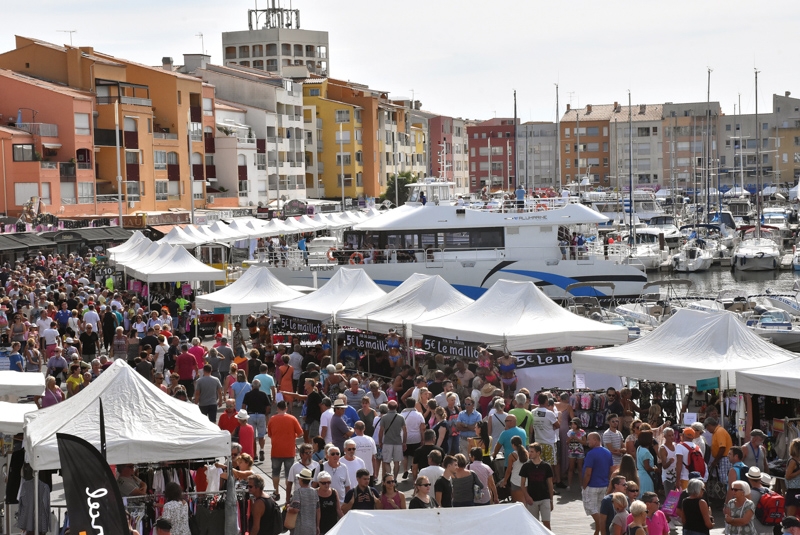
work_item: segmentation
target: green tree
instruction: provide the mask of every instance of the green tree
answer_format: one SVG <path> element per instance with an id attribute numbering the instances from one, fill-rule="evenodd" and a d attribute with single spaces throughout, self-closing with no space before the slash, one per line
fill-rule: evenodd
<path id="1" fill-rule="evenodd" d="M 405 186 L 413 181 L 411 172 L 402 172 L 395 176 L 388 178 L 386 192 L 380 198 L 381 202 L 388 200 L 394 204 L 396 199 L 395 194 L 395 188 L 399 185 L 397 200 L 398 207 L 402 205 L 407 201 L 408 194 L 408 190 Z"/>

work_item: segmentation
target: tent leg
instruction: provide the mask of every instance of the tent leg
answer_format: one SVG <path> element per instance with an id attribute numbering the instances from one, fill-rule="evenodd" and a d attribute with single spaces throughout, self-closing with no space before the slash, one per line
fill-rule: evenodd
<path id="1" fill-rule="evenodd" d="M 10 517 L 9 519 L 10 512 L 7 501 L 6 499 L 4 502 L 4 515 L 5 525 L 3 533 L 10 534 Z M 10 474 L 10 466 L 11 456 L 7 454 L 6 459 L 6 474 Z M 7 486 L 6 491 L 7 493 Z"/>
<path id="2" fill-rule="evenodd" d="M 40 534 L 39 525 L 39 503 L 38 499 L 39 489 L 39 475 L 38 471 L 34 471 L 34 534 Z"/>

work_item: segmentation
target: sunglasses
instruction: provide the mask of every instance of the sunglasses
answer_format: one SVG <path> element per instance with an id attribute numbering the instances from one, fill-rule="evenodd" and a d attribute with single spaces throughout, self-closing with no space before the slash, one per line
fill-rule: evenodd
<path id="1" fill-rule="evenodd" d="M 322 485 L 331 485 L 331 482 L 329 481 L 320 481 L 319 484 Z"/>
<path id="2" fill-rule="evenodd" d="M 388 484 L 393 484 L 396 482 L 393 480 L 387 480 L 383 483 Z"/>
<path id="3" fill-rule="evenodd" d="M 640 490 L 637 488 L 631 488 L 629 487 L 625 490 L 628 492 L 637 492 Z"/>
<path id="4" fill-rule="evenodd" d="M 338 452 L 329 452 L 328 455 L 331 456 L 339 456 L 342 455 Z"/>
<path id="5" fill-rule="evenodd" d="M 424 483 L 426 484 L 420 484 L 416 486 L 423 487 L 429 487 L 432 485 L 429 483 Z"/>

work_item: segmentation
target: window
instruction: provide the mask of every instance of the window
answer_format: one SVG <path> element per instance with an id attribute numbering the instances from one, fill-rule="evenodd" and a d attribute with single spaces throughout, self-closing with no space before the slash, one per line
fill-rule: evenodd
<path id="1" fill-rule="evenodd" d="M 230 46 L 225 48 L 225 59 L 235 59 L 236 57 L 236 47 L 232 46 Z"/>
<path id="2" fill-rule="evenodd" d="M 167 160 L 166 151 L 154 151 L 154 169 L 159 170 L 166 170 L 167 166 Z"/>
<path id="3" fill-rule="evenodd" d="M 14 144 L 13 147 L 13 161 L 34 161 L 34 144 Z M 17 203 L 20 204 L 25 204 L 23 203 Z M 799 138 L 795 138 L 796 140 Z"/>
<path id="4" fill-rule="evenodd" d="M 77 182 L 78 204 L 90 204 L 94 203 L 94 182 Z"/>
<path id="5" fill-rule="evenodd" d="M 587 128 L 586 129 L 586 135 L 589 136 L 598 136 L 599 134 L 599 127 L 589 127 Z"/>
<path id="6" fill-rule="evenodd" d="M 587 161 L 588 165 L 591 166 L 599 167 L 600 163 L 600 159 L 598 158 L 588 158 Z"/>
<path id="7" fill-rule="evenodd" d="M 488 161 L 486 162 L 480 162 L 480 170 L 483 171 L 488 171 L 489 169 L 489 165 Z"/>
<path id="8" fill-rule="evenodd" d="M 178 163 L 178 153 L 176 152 L 171 152 L 167 153 L 167 164 L 170 165 L 177 165 Z"/>
<path id="9" fill-rule="evenodd" d="M 565 128 L 564 132 L 564 136 L 567 138 L 571 137 L 570 136 L 570 130 L 569 128 Z"/>
<path id="10" fill-rule="evenodd" d="M 203 98 L 202 107 L 203 105 L 203 114 L 207 116 L 213 116 L 213 99 L 211 98 Z"/>
<path id="11" fill-rule="evenodd" d="M 354 110 L 355 121 L 358 123 L 361 123 L 362 121 L 362 110 L 358 109 Z"/>
<path id="12" fill-rule="evenodd" d="M 89 113 L 74 113 L 75 131 L 76 135 L 89 135 L 91 134 L 89 118 Z"/>
<path id="13" fill-rule="evenodd" d="M 504 153 L 504 148 L 501 146 L 497 147 L 491 147 L 491 152 L 493 156 L 502 156 Z"/>
<path id="14" fill-rule="evenodd" d="M 355 138 L 357 143 L 361 143 L 362 141 L 362 130 L 360 129 L 356 129 L 355 132 Z"/>
<path id="15" fill-rule="evenodd" d="M 652 133 L 654 136 L 658 134 L 658 127 L 654 126 L 653 128 L 652 126 Z"/>
<path id="16" fill-rule="evenodd" d="M 21 206 L 30 201 L 32 197 L 37 197 L 39 194 L 38 183 L 34 182 L 25 183 L 23 182 L 17 182 L 15 185 L 15 203 L 17 206 Z"/>
<path id="17" fill-rule="evenodd" d="M 720 155 L 720 165 L 724 166 L 725 164 L 726 166 L 726 156 L 724 155 Z"/>
<path id="18" fill-rule="evenodd" d="M 309 92 L 309 96 L 315 97 L 319 97 L 320 95 L 320 89 L 318 88 L 310 88 Z"/>
<path id="19" fill-rule="evenodd" d="M 609 159 L 607 158 L 603 158 L 603 167 L 608 167 L 609 165 Z"/>
<path id="20" fill-rule="evenodd" d="M 131 150 L 126 150 L 125 152 L 126 164 L 142 164 L 142 158 L 141 151 Z"/>
<path id="21" fill-rule="evenodd" d="M 571 161 L 568 159 L 566 159 L 565 162 L 565 166 L 568 170 L 571 166 Z"/>
<path id="22" fill-rule="evenodd" d="M 350 131 L 345 130 L 341 131 L 341 132 L 337 130 L 335 134 L 335 137 L 336 143 L 342 142 L 343 143 L 350 143 Z"/>
<path id="23" fill-rule="evenodd" d="M 336 110 L 335 123 L 350 123 L 350 110 Z"/>
<path id="24" fill-rule="evenodd" d="M 249 182 L 246 180 L 242 180 L 238 181 L 238 186 L 239 196 L 242 197 L 246 197 L 248 196 L 249 188 Z"/>
<path id="25" fill-rule="evenodd" d="M 41 200 L 47 204 L 52 204 L 51 199 L 51 184 L 48 182 L 41 182 Z"/>
<path id="26" fill-rule="evenodd" d="M 344 165 L 351 165 L 351 154 L 349 153 L 337 153 L 336 160 L 336 165 L 341 165 L 343 160 Z M 387 158 L 390 156 L 387 152 Z"/>
<path id="27" fill-rule="evenodd" d="M 650 135 L 650 128 L 648 127 L 641 127 L 637 128 L 637 136 L 640 137 L 649 137 Z"/>
<path id="28" fill-rule="evenodd" d="M 252 50 L 252 57 L 262 57 L 263 55 L 263 45 L 257 44 L 259 45 L 253 45 Z"/>
<path id="29" fill-rule="evenodd" d="M 126 199 L 129 201 L 139 201 L 141 188 L 140 187 L 140 182 L 136 181 L 126 181 L 125 183 Z"/>
<path id="30" fill-rule="evenodd" d="M 155 180 L 155 191 L 156 201 L 164 201 L 168 200 L 168 187 L 169 181 L 159 180 Z"/>
<path id="31" fill-rule="evenodd" d="M 732 125 L 730 124 L 726 124 L 725 127 L 725 131 L 731 131 L 732 127 Z"/>
<path id="32" fill-rule="evenodd" d="M 263 153 L 257 153 L 256 156 L 256 161 L 257 169 L 260 170 L 266 170 L 267 168 L 267 161 L 266 157 L 267 155 Z"/>
<path id="33" fill-rule="evenodd" d="M 249 58 L 250 56 L 250 50 L 249 46 L 243 45 L 244 46 L 239 46 L 239 54 L 238 54 L 240 58 Z"/>
<path id="34" fill-rule="evenodd" d="M 604 142 L 603 145 L 603 152 L 608 152 L 609 150 L 609 146 L 607 142 Z"/>
<path id="35" fill-rule="evenodd" d="M 585 150 L 589 152 L 598 152 L 599 150 L 599 143 L 587 143 L 585 146 Z"/>
<path id="36" fill-rule="evenodd" d="M 762 130 L 768 130 L 769 126 L 768 123 L 763 123 L 762 126 Z"/>
<path id="37" fill-rule="evenodd" d="M 608 127 L 603 127 L 603 136 L 606 137 L 608 136 Z"/>
<path id="38" fill-rule="evenodd" d="M 565 153 L 570 153 L 571 149 L 571 144 L 565 144 Z"/>
<path id="39" fill-rule="evenodd" d="M 276 56 L 277 54 L 277 44 L 273 43 L 271 43 L 266 45 L 266 55 L 269 56 Z"/>
<path id="40" fill-rule="evenodd" d="M 355 154 L 356 163 L 361 164 L 363 163 L 363 160 L 362 151 L 357 151 Z"/>
<path id="41" fill-rule="evenodd" d="M 276 59 L 268 59 L 266 62 L 266 70 L 269 71 L 273 72 L 278 70 L 277 61 Z"/>
<path id="42" fill-rule="evenodd" d="M 474 161 L 470 163 L 470 170 L 471 172 L 475 172 L 476 170 L 476 161 L 475 163 Z M 800 153 L 796 153 L 799 154 L 800 154 Z"/>
<path id="43" fill-rule="evenodd" d="M 125 132 L 136 132 L 137 130 L 137 122 L 135 118 L 129 117 L 125 117 L 124 120 L 124 125 L 123 127 Z"/>

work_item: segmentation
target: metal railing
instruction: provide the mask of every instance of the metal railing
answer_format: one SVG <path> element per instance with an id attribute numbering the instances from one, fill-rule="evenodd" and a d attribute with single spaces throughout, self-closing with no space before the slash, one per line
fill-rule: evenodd
<path id="1" fill-rule="evenodd" d="M 125 96 L 117 97 L 119 96 L 98 96 L 96 99 L 97 104 L 101 105 L 108 104 L 113 104 L 118 101 L 122 104 L 134 105 L 152 107 L 152 100 L 148 98 L 133 97 Z"/>
<path id="2" fill-rule="evenodd" d="M 93 169 L 93 164 L 90 162 L 78 162 L 77 165 L 77 169 L 82 170 L 89 170 Z"/>
<path id="3" fill-rule="evenodd" d="M 58 163 L 56 162 L 45 161 L 41 161 L 40 164 L 41 169 L 57 169 L 58 167 Z"/>
<path id="4" fill-rule="evenodd" d="M 177 140 L 178 138 L 178 134 L 174 133 L 158 132 L 154 132 L 153 135 L 154 139 L 162 139 Z"/>
<path id="5" fill-rule="evenodd" d="M 58 137 L 58 127 L 56 124 L 42 123 L 16 123 L 15 127 L 28 132 L 34 135 L 45 137 Z"/>
<path id="6" fill-rule="evenodd" d="M 114 203 L 118 202 L 119 198 L 118 194 L 102 194 L 96 196 L 96 198 L 98 203 Z M 123 203 L 126 199 L 124 193 L 122 196 Z"/>
<path id="7" fill-rule="evenodd" d="M 256 145 L 256 139 L 254 138 L 241 137 L 237 137 L 238 143 L 250 145 Z"/>
<path id="8" fill-rule="evenodd" d="M 77 204 L 77 200 L 74 198 L 66 198 L 62 197 L 61 200 L 61 204 L 68 205 L 73 205 Z"/>
<path id="9" fill-rule="evenodd" d="M 95 200 L 94 196 L 79 196 L 78 199 L 78 204 L 92 204 L 96 201 Z"/>
<path id="10" fill-rule="evenodd" d="M 195 142 L 199 142 L 203 141 L 203 136 L 202 132 L 197 131 L 199 132 L 192 132 L 190 133 L 190 137 L 191 141 Z"/>
<path id="11" fill-rule="evenodd" d="M 76 175 L 76 165 L 72 163 L 64 162 L 59 162 L 60 174 L 61 177 L 70 178 L 74 178 Z"/>

